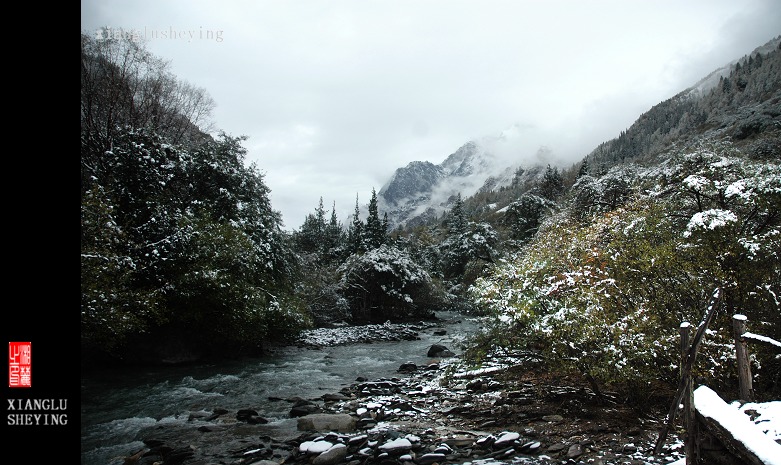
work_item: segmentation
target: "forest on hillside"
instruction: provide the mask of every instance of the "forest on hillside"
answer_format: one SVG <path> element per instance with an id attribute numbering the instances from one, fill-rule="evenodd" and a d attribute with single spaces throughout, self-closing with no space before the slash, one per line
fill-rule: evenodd
<path id="1" fill-rule="evenodd" d="M 428 318 L 445 308 L 491 317 L 491 328 L 474 340 L 467 354 L 472 362 L 533 351 L 549 368 L 577 374 L 600 386 L 621 386 L 638 401 L 659 385 L 676 382 L 678 325 L 684 321 L 699 324 L 717 289 L 720 309 L 703 348 L 701 372 L 726 386 L 735 382 L 730 325 L 732 314 L 745 314 L 753 331 L 781 341 L 781 50 L 779 46 L 743 58 L 705 94 L 686 91 L 642 114 L 635 124 L 570 167 L 547 166 L 509 186 L 453 199 L 447 215 L 413 227 L 390 230 L 373 191 L 364 219 L 357 199 L 353 216 L 342 220 L 320 200 L 295 231 L 284 230 L 261 171 L 245 161 L 244 137 L 215 131 L 211 116 L 214 103 L 208 93 L 173 76 L 166 63 L 135 42 L 119 38 L 97 40 L 82 33 L 81 116 L 81 338 L 85 364 L 158 362 L 175 354 L 183 360 L 259 354 L 271 343 L 292 339 L 300 330 L 339 321 L 355 323 Z M 754 356 L 757 392 L 779 392 L 780 362 L 772 347 L 758 346 Z"/>

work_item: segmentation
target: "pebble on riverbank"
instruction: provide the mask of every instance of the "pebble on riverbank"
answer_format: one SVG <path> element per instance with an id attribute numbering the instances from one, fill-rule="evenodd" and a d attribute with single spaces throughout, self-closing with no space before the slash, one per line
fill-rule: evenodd
<path id="1" fill-rule="evenodd" d="M 621 423 L 611 424 L 587 419 L 585 415 L 575 416 L 554 413 L 555 406 L 543 397 L 537 402 L 525 402 L 545 390 L 558 400 L 558 405 L 565 405 L 566 401 L 591 396 L 588 392 L 576 387 L 539 386 L 528 383 L 509 386 L 485 376 L 451 386 L 441 386 L 442 369 L 438 371 L 419 371 L 406 377 L 357 382 L 332 396 L 320 406 L 323 412 L 298 418 L 301 436 L 282 442 L 268 438 L 261 442 L 246 435 L 247 448 L 235 449 L 235 441 L 221 441 L 234 447 L 220 447 L 218 440 L 206 444 L 145 440 L 151 451 L 137 463 L 147 465 L 224 463 L 229 464 L 261 464 L 270 459 L 277 464 L 356 465 L 420 465 L 489 461 L 493 464 L 519 463 L 524 460 L 537 464 L 569 463 L 638 464 L 650 463 L 647 453 L 653 448 L 657 424 L 649 424 L 646 429 Z M 682 452 L 674 447 L 666 450 L 666 460 L 681 458 Z M 221 436 L 236 434 L 231 428 L 202 433 Z"/>
<path id="2" fill-rule="evenodd" d="M 142 438 L 148 450 L 134 462 L 141 465 L 273 464 L 322 465 L 394 465 L 471 464 L 492 465 L 526 463 L 542 464 L 581 463 L 624 464 L 664 463 L 683 457 L 680 442 L 673 443 L 664 452 L 664 457 L 650 457 L 659 425 L 651 420 L 638 418 L 617 404 L 598 405 L 592 392 L 582 387 L 523 381 L 503 376 L 504 368 L 495 367 L 468 372 L 455 370 L 457 357 L 440 360 L 425 369 L 402 370 L 398 377 L 373 380 L 360 379 L 338 392 L 327 394 L 318 399 L 286 399 L 295 405 L 307 407 L 297 416 L 299 435 L 291 438 L 274 438 L 259 433 L 266 425 L 253 423 L 252 419 L 262 418 L 262 413 L 246 409 L 234 416 L 228 412 L 191 419 L 192 426 L 185 431 L 146 430 Z"/>

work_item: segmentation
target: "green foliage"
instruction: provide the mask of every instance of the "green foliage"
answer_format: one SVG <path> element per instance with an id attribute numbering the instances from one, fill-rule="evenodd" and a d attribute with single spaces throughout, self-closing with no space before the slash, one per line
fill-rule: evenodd
<path id="1" fill-rule="evenodd" d="M 352 222 L 348 230 L 348 251 L 352 254 L 365 252 L 366 251 L 364 238 L 365 234 L 364 232 L 365 226 L 360 217 L 360 210 L 358 201 L 358 197 L 356 194 L 356 202 Z"/>
<path id="2" fill-rule="evenodd" d="M 308 214 L 299 230 L 295 235 L 296 250 L 305 253 L 311 253 L 316 252 L 323 253 L 327 251 L 327 246 L 330 245 L 326 242 L 327 230 L 328 227 L 326 223 L 324 206 L 322 197 L 321 197 L 317 208 L 313 214 Z"/>
<path id="3" fill-rule="evenodd" d="M 450 235 L 459 235 L 465 233 L 468 227 L 468 221 L 464 209 L 464 204 L 460 193 L 458 193 L 454 203 L 447 217 L 447 224 Z"/>
<path id="4" fill-rule="evenodd" d="M 186 335 L 184 343 L 204 354 L 229 355 L 258 350 L 267 339 L 283 336 L 309 324 L 299 299 L 292 294 L 296 261 L 281 227 L 281 215 L 271 208 L 268 188 L 255 165 L 245 165 L 244 137 L 230 137 L 222 132 L 216 139 L 205 132 L 211 125 L 209 118 L 214 103 L 205 91 L 173 77 L 166 62 L 150 54 L 142 44 L 124 37 L 101 40 L 82 34 L 81 49 L 81 335 L 84 354 L 120 358 L 133 352 L 133 344 L 167 344 L 154 335 Z"/>
<path id="5" fill-rule="evenodd" d="M 280 228 L 280 215 L 271 209 L 268 189 L 254 166 L 244 166 L 242 140 L 224 135 L 190 150 L 167 144 L 157 135 L 143 131 L 128 130 L 117 133 L 112 150 L 82 159 L 83 178 L 89 181 L 82 184 L 82 342 L 86 349 L 120 356 L 134 338 L 166 328 L 184 328 L 203 352 L 257 350 L 269 337 L 307 325 L 305 317 L 295 315 L 297 306 L 286 308 L 287 316 L 281 319 L 279 305 L 291 291 L 294 259 Z"/>
<path id="6" fill-rule="evenodd" d="M 296 294 L 303 300 L 315 326 L 324 326 L 336 321 L 352 321 L 352 313 L 348 302 L 341 293 L 339 285 L 341 276 L 335 266 L 323 266 L 315 261 L 306 260 L 305 264 L 307 271 L 302 273 L 301 277 L 296 286 Z"/>
<path id="7" fill-rule="evenodd" d="M 83 347 L 112 353 L 122 346 L 127 336 L 146 330 L 151 322 L 165 320 L 164 290 L 149 286 L 137 285 L 138 267 L 133 256 L 126 254 L 127 233 L 117 224 L 113 206 L 102 188 L 96 187 L 83 195 L 81 212 L 82 236 L 81 265 L 81 337 Z"/>
<path id="8" fill-rule="evenodd" d="M 573 215 L 566 211 L 579 208 L 583 186 L 575 189 L 568 208 L 544 222 L 536 236 L 523 250 L 498 263 L 487 277 L 477 279 L 471 291 L 477 305 L 494 314 L 501 323 L 492 333 L 511 350 L 536 347 L 554 367 L 570 367 L 601 381 L 629 386 L 637 393 L 646 392 L 659 379 L 675 385 L 678 367 L 678 327 L 682 321 L 700 323 L 713 289 L 721 286 L 725 291 L 724 302 L 701 351 L 700 373 L 725 386 L 734 381 L 730 320 L 733 313 L 744 313 L 770 337 L 779 338 L 779 302 L 781 262 L 778 256 L 781 221 L 781 172 L 777 164 L 756 162 L 743 157 L 728 144 L 711 147 L 696 147 L 680 155 L 673 155 L 659 167 L 640 171 L 632 184 L 645 194 Z M 618 185 L 591 178 L 588 184 Z M 584 174 L 579 183 L 591 177 Z M 759 365 L 770 361 L 758 359 Z M 503 334 L 509 330 L 516 336 Z"/>
<path id="9" fill-rule="evenodd" d="M 377 194 L 373 188 L 368 208 L 368 215 L 363 230 L 363 248 L 366 250 L 376 249 L 386 242 L 387 236 L 387 220 L 383 222 L 379 217 Z"/>
<path id="10" fill-rule="evenodd" d="M 353 254 L 340 266 L 339 271 L 342 277 L 339 286 L 339 292 L 348 302 L 354 321 L 374 321 L 399 320 L 427 315 L 442 303 L 429 274 L 404 251 L 394 246 L 384 245 L 363 254 Z"/>
<path id="11" fill-rule="evenodd" d="M 553 203 L 547 199 L 531 193 L 525 193 L 507 207 L 503 220 L 504 224 L 508 225 L 510 230 L 510 238 L 514 240 L 523 241 L 529 240 L 537 231 L 543 218 L 553 206 Z"/>
<path id="12" fill-rule="evenodd" d="M 475 260 L 481 260 L 488 263 L 493 262 L 496 255 L 495 249 L 498 239 L 498 234 L 488 223 L 469 223 L 463 232 L 456 231 L 448 236 L 440 245 L 440 265 L 445 279 L 452 280 L 459 280 L 464 274 L 469 263 Z"/>
<path id="13" fill-rule="evenodd" d="M 635 175 L 626 165 L 612 169 L 600 177 L 593 177 L 587 174 L 579 176 L 572 188 L 573 204 L 573 214 L 579 219 L 587 219 L 596 214 L 612 211 L 630 200 L 632 193 L 631 185 Z"/>
<path id="14" fill-rule="evenodd" d="M 552 167 L 548 164 L 547 166 L 542 179 L 537 188 L 539 195 L 549 200 L 556 201 L 564 192 L 564 181 L 557 167 Z"/>

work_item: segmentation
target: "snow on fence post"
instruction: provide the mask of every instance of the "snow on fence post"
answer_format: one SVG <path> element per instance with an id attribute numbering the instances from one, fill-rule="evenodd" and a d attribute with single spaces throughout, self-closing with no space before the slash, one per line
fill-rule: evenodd
<path id="1" fill-rule="evenodd" d="M 683 424 L 686 432 L 685 451 L 686 465 L 695 465 L 697 462 L 697 430 L 696 411 L 693 405 L 693 389 L 691 371 L 685 370 L 690 344 L 690 331 L 691 325 L 687 322 L 682 322 L 679 328 L 681 343 L 681 351 L 680 374 L 685 384 L 685 388 L 683 398 Z"/>
<path id="2" fill-rule="evenodd" d="M 733 328 L 739 384 L 739 398 L 746 403 L 754 400 L 753 386 L 746 339 L 742 336 L 746 333 L 746 324 L 747 316 L 740 314 L 733 315 Z"/>

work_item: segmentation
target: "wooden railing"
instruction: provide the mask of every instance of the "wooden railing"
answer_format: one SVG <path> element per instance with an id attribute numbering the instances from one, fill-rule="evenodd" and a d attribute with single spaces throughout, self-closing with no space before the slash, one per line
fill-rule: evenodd
<path id="1" fill-rule="evenodd" d="M 715 458 L 702 449 L 704 443 L 716 441 L 720 442 L 725 455 L 720 457 L 719 463 L 730 464 L 761 464 L 765 463 L 740 441 L 725 433 L 724 425 L 720 425 L 712 419 L 699 414 L 695 404 L 694 388 L 692 378 L 692 369 L 698 349 L 707 328 L 712 320 L 720 301 L 721 291 L 716 289 L 704 318 L 697 330 L 694 339 L 690 342 L 690 323 L 682 322 L 679 329 L 681 344 L 681 377 L 677 393 L 669 411 L 666 423 L 657 441 L 654 454 L 660 453 L 669 430 L 675 420 L 678 411 L 682 409 L 682 422 L 685 429 L 684 445 L 687 465 L 692 465 L 712 462 Z M 736 359 L 739 384 L 739 401 L 748 402 L 755 400 L 750 363 L 750 356 L 747 345 L 748 340 L 768 343 L 781 348 L 781 343 L 770 338 L 748 332 L 746 328 L 747 319 L 745 315 L 737 314 L 733 316 L 733 335 L 735 342 Z"/>

